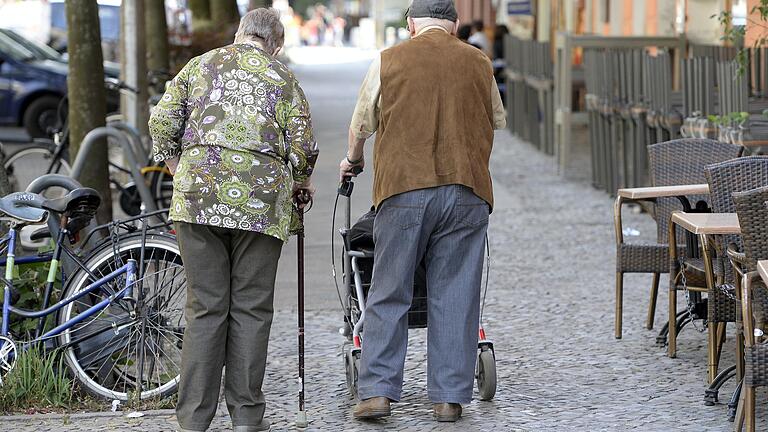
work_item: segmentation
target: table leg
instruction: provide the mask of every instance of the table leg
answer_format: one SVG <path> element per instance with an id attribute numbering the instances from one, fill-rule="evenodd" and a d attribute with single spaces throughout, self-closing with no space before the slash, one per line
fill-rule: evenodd
<path id="1" fill-rule="evenodd" d="M 677 295 L 676 280 L 678 269 L 677 245 L 675 224 L 670 222 L 669 225 L 669 238 L 668 238 L 670 262 L 670 270 L 669 297 L 668 337 L 667 354 L 671 359 L 676 357 L 677 314 Z"/>
<path id="2" fill-rule="evenodd" d="M 739 398 L 734 421 L 734 432 L 742 432 L 744 424 L 745 418 L 745 387 L 743 387 Z"/>
<path id="3" fill-rule="evenodd" d="M 735 277 L 735 293 L 739 306 L 737 309 L 736 320 L 736 364 L 737 378 L 740 382 L 744 377 L 744 370 L 745 366 L 744 361 L 744 329 L 742 319 L 742 309 L 741 305 L 742 301 L 742 277 Z"/>
<path id="4" fill-rule="evenodd" d="M 712 383 L 717 374 L 717 352 L 718 340 L 717 323 L 709 322 L 708 325 L 708 384 Z M 699 241 L 705 270 L 705 274 L 708 292 L 713 292 L 715 288 L 714 273 L 706 235 L 699 235 Z M 712 307 L 711 304 L 707 307 Z"/>

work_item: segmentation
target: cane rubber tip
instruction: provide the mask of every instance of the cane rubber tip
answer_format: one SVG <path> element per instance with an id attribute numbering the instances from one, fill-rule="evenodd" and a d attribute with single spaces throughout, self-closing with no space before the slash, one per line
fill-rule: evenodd
<path id="1" fill-rule="evenodd" d="M 305 411 L 299 411 L 297 415 L 296 423 L 296 427 L 300 428 L 304 428 L 308 427 L 308 425 L 307 416 Z"/>

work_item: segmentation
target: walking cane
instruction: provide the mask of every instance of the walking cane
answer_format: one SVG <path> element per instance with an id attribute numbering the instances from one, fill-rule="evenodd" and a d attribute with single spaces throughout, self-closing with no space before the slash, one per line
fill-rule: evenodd
<path id="1" fill-rule="evenodd" d="M 304 363 L 304 217 L 305 209 L 298 206 L 303 204 L 307 205 L 311 203 L 311 197 L 306 190 L 301 189 L 296 192 L 294 199 L 298 209 L 299 219 L 301 228 L 297 236 L 297 242 L 298 284 L 298 363 L 299 381 L 298 410 L 296 422 L 296 427 L 303 428 L 309 427 L 305 407 L 304 374 L 305 370 Z"/>

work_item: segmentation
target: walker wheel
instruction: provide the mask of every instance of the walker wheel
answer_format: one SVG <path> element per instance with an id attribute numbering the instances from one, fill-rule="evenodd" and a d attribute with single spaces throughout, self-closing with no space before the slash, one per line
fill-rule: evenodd
<path id="1" fill-rule="evenodd" d="M 493 350 L 490 346 L 484 345 L 480 347 L 480 351 L 478 358 L 476 372 L 476 377 L 480 400 L 489 401 L 493 399 L 496 393 L 497 379 L 495 357 Z"/>
<path id="2" fill-rule="evenodd" d="M 351 351 L 348 346 L 344 346 L 343 356 L 345 369 L 346 383 L 347 388 L 352 394 L 353 384 L 353 376 L 351 356 Z"/>
<path id="3" fill-rule="evenodd" d="M 345 363 L 347 387 L 351 395 L 354 399 L 358 399 L 358 382 L 360 363 L 360 356 L 359 352 L 354 352 L 350 349 L 345 355 Z"/>

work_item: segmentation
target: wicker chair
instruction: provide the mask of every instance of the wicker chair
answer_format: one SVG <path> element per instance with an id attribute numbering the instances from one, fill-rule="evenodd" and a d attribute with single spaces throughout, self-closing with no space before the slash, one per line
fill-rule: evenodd
<path id="1" fill-rule="evenodd" d="M 714 247 L 717 252 L 714 265 L 705 267 L 700 260 L 695 260 L 683 270 L 686 272 L 699 274 L 704 273 L 707 292 L 708 361 L 708 373 L 709 383 L 716 380 L 722 346 L 725 336 L 725 325 L 729 322 L 736 322 L 740 304 L 734 300 L 735 284 L 731 284 L 734 279 L 733 267 L 725 262 L 726 250 L 739 251 L 742 247 L 741 237 L 737 235 L 721 235 Z M 768 185 L 768 156 L 751 156 L 731 160 L 706 166 L 705 173 L 710 189 L 710 202 L 713 213 L 732 213 L 736 211 L 733 194 Z M 708 269 L 711 274 L 706 274 Z"/>
<path id="2" fill-rule="evenodd" d="M 741 407 L 736 430 L 741 430 L 742 421 L 746 421 L 747 431 L 755 431 L 755 387 L 768 386 L 768 341 L 761 337 L 756 337 L 754 332 L 756 328 L 768 333 L 768 328 L 764 327 L 768 320 L 768 290 L 757 273 L 756 266 L 758 260 L 768 259 L 768 186 L 757 189 L 734 194 L 733 197 L 740 224 L 743 249 L 741 254 L 729 252 L 735 267 L 739 273 L 743 273 L 741 288 L 743 327 L 745 351 L 745 372 L 740 403 Z"/>
<path id="3" fill-rule="evenodd" d="M 657 227 L 657 243 L 641 244 L 624 242 L 621 215 L 621 210 L 624 203 L 632 201 L 618 196 L 615 203 L 614 212 L 615 231 L 617 244 L 616 269 L 616 291 L 615 336 L 618 340 L 622 337 L 623 277 L 625 273 L 653 273 L 653 279 L 646 326 L 649 330 L 653 328 L 660 274 L 670 272 L 670 259 L 667 241 L 669 221 L 672 212 L 683 208 L 676 198 L 659 198 L 653 201 L 653 214 Z M 706 139 L 678 139 L 649 146 L 650 175 L 653 186 L 681 185 L 705 183 L 704 170 L 705 166 L 740 156 L 743 151 L 742 147 Z M 706 200 L 707 196 L 690 196 L 691 202 Z"/>

